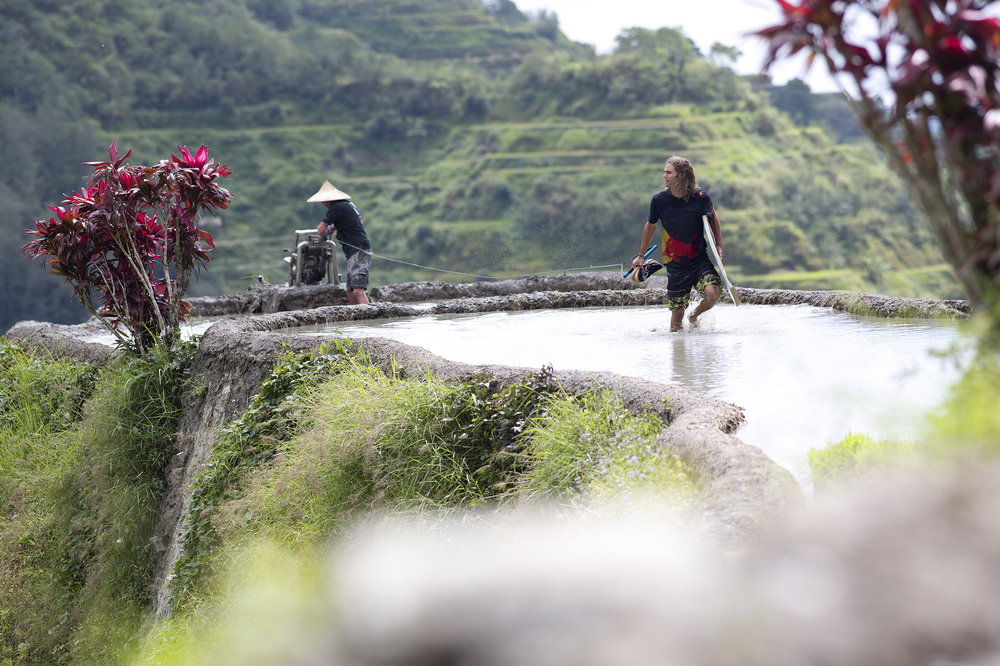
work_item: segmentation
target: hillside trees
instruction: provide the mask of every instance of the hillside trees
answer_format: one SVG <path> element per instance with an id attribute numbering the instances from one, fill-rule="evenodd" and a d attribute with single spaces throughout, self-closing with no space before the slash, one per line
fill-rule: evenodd
<path id="1" fill-rule="evenodd" d="M 677 29 L 663 28 L 656 30 L 635 27 L 627 29 L 617 37 L 617 47 L 611 56 L 583 58 L 564 53 L 535 54 L 525 59 L 508 84 L 513 109 L 524 118 L 550 113 L 588 118 L 627 116 L 637 108 L 674 103 L 703 103 L 732 104 L 745 98 L 749 88 L 731 69 L 714 65 L 703 57 L 694 42 Z"/>
<path id="2" fill-rule="evenodd" d="M 51 90 L 40 97 L 38 110 L 30 113 L 7 101 L 0 101 L 0 282 L 4 293 L 0 301 L 0 331 L 22 318 L 75 324 L 86 316 L 84 310 L 63 291 L 59 280 L 39 266 L 26 267 L 18 248 L 24 243 L 24 232 L 53 191 L 68 191 L 77 185 L 84 172 L 81 163 L 93 156 L 100 147 L 99 128 L 93 121 L 78 118 Z"/>
<path id="3" fill-rule="evenodd" d="M 649 200 L 625 196 L 610 189 L 599 191 L 594 183 L 580 183 L 561 177 L 547 177 L 538 179 L 524 195 L 517 209 L 514 227 L 516 237 L 531 240 L 536 249 L 521 248 L 521 252 L 534 253 L 543 252 L 562 263 L 606 263 L 629 255 L 635 243 L 636 230 L 647 216 Z"/>
<path id="4" fill-rule="evenodd" d="M 786 112 L 797 124 L 807 125 L 817 114 L 817 103 L 815 97 L 806 83 L 800 79 L 795 78 L 782 86 L 775 86 L 769 95 L 774 106 Z"/>
<path id="5" fill-rule="evenodd" d="M 657 73 L 656 82 L 660 84 L 664 102 L 674 101 L 683 86 L 687 67 L 700 57 L 700 53 L 692 40 L 676 29 L 662 28 L 655 30 L 635 27 L 627 29 L 616 38 L 615 54 L 621 57 L 634 56 Z"/>
<path id="6" fill-rule="evenodd" d="M 61 89 L 65 98 L 74 100 L 77 114 L 95 118 L 107 128 L 207 125 L 228 126 L 234 110 L 274 101 L 295 112 L 290 118 L 276 117 L 274 123 L 356 118 L 372 97 L 359 84 L 373 84 L 377 94 L 390 95 L 394 84 L 442 79 L 442 69 L 430 63 L 410 62 L 389 52 L 377 52 L 358 23 L 349 26 L 344 21 L 346 9 L 335 10 L 329 3 L 284 4 L 285 9 L 263 9 L 261 2 L 248 8 L 238 1 L 199 3 L 181 0 L 156 7 L 132 0 L 68 1 L 57 13 L 16 1 L 10 15 L 5 11 L 0 52 L 11 66 L 0 71 L 0 96 L 29 112 L 41 108 L 46 91 Z M 404 13 L 399 16 L 399 31 L 392 32 L 394 49 L 407 49 L 411 42 L 399 36 L 421 28 Z M 297 12 L 290 21 L 286 13 L 295 8 Z M 268 16 L 268 22 L 257 21 L 256 15 Z M 468 2 L 458 2 L 469 12 Z"/>
<path id="7" fill-rule="evenodd" d="M 740 208 L 747 235 L 778 215 L 774 184 L 756 179 L 755 167 L 768 160 L 795 161 L 804 144 L 797 129 L 725 65 L 725 48 L 707 60 L 679 29 L 630 30 L 615 53 L 598 56 L 591 47 L 539 36 L 537 23 L 506 0 L 299 0 L 269 3 L 252 0 L 152 3 L 139 0 L 15 0 L 4 4 L 0 53 L 9 67 L 0 68 L 0 201 L 1 279 L 10 296 L 0 300 L 0 331 L 23 317 L 75 324 L 86 312 L 65 299 L 57 280 L 40 270 L 33 276 L 17 253 L 26 226 L 88 175 L 78 164 L 93 159 L 114 138 L 127 142 L 147 165 L 175 146 L 207 144 L 224 153 L 236 173 L 230 186 L 237 198 L 214 233 L 219 245 L 211 270 L 194 289 L 199 296 L 243 289 L 248 278 L 278 276 L 285 234 L 313 216 L 302 200 L 321 175 L 343 184 L 364 204 L 374 243 L 389 256 L 466 271 L 487 269 L 460 265 L 459 257 L 486 257 L 497 274 L 551 269 L 557 254 L 540 239 L 559 237 L 557 222 L 536 241 L 519 235 L 524 226 L 545 227 L 545 219 L 530 220 L 529 212 L 558 209 L 563 198 L 585 197 L 595 189 L 608 194 L 593 217 L 613 226 L 603 237 L 618 237 L 611 215 L 633 204 L 644 209 L 666 154 L 689 152 L 723 209 Z M 748 255 L 745 267 L 826 266 L 824 249 L 815 265 L 804 252 L 757 261 Z M 376 280 L 429 278 L 389 266 L 376 268 Z M 805 230 L 803 216 L 780 214 L 781 222 L 802 227 L 809 247 L 820 221 Z M 588 245 L 588 251 L 607 251 L 586 261 L 601 264 L 618 255 L 612 245 Z M 799 162 L 808 182 L 829 157 L 819 154 L 816 161 Z M 489 235 L 488 252 L 464 250 Z M 545 191 L 557 198 L 552 202 L 528 199 Z M 495 252 L 497 246 L 518 247 L 518 252 Z M 562 181 L 552 190 L 534 184 Z M 888 221 L 910 230 L 910 220 Z M 525 248 L 537 258 L 524 264 Z"/>
<path id="8" fill-rule="evenodd" d="M 524 24 L 528 20 L 512 0 L 483 0 L 483 5 L 485 9 L 502 23 L 508 25 L 517 25 Z"/>

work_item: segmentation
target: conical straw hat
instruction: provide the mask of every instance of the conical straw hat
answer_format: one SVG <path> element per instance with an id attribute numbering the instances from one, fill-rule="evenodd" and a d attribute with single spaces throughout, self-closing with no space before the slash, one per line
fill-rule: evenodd
<path id="1" fill-rule="evenodd" d="M 319 191 L 307 199 L 307 202 L 330 202 L 344 200 L 349 200 L 351 197 L 334 186 L 329 180 L 325 180 Z"/>

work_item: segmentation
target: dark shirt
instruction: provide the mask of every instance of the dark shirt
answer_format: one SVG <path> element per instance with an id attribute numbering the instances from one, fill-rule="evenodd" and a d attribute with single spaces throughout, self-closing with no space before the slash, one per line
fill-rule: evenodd
<path id="1" fill-rule="evenodd" d="M 714 207 L 706 190 L 698 189 L 686 201 L 672 195 L 668 189 L 660 192 L 651 199 L 648 223 L 653 224 L 660 223 L 663 228 L 663 241 L 662 246 L 664 263 L 668 266 L 686 267 L 701 257 L 706 255 L 707 248 L 704 238 L 702 216 L 710 214 Z"/>
<path id="2" fill-rule="evenodd" d="M 342 200 L 333 202 L 329 207 L 323 221 L 336 230 L 336 239 L 341 245 L 345 255 L 348 259 L 359 250 L 371 251 L 371 246 L 369 240 L 364 230 L 361 215 L 352 202 Z"/>

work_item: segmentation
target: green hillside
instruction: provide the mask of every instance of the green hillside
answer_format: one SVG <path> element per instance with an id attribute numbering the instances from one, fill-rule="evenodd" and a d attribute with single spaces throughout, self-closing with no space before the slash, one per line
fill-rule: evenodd
<path id="1" fill-rule="evenodd" d="M 617 52 L 605 57 L 564 38 L 553 15 L 527 16 L 506 0 L 283 0 L 225 0 L 153 4 L 130 0 L 59 3 L 5 2 L 1 54 L 12 65 L 0 75 L 0 275 L 13 295 L 0 306 L 0 329 L 20 319 L 80 320 L 67 287 L 17 252 L 27 227 L 81 182 L 84 161 L 100 159 L 112 139 L 142 164 L 165 158 L 180 145 L 208 144 L 215 158 L 231 166 L 234 203 L 219 220 L 204 221 L 218 243 L 214 259 L 191 295 L 240 291 L 259 274 L 276 283 L 286 279 L 282 257 L 294 229 L 316 226 L 323 209 L 304 202 L 326 177 L 351 194 L 362 212 L 377 254 L 372 277 L 375 284 L 414 279 L 471 279 L 469 275 L 499 276 L 618 263 L 635 253 L 650 196 L 660 189 L 663 159 L 676 152 L 690 158 L 721 213 L 731 275 L 743 285 L 862 289 L 902 295 L 953 296 L 959 293 L 919 215 L 869 143 L 852 136 L 847 105 L 788 86 L 764 86 L 711 63 L 681 31 L 632 29 L 620 35 Z"/>

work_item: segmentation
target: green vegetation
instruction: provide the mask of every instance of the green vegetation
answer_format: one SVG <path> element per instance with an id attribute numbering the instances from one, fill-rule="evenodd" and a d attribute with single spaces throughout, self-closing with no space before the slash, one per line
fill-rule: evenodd
<path id="1" fill-rule="evenodd" d="M 473 510 L 486 519 L 505 508 L 543 502 L 569 512 L 655 497 L 682 511 L 695 482 L 689 469 L 654 443 L 664 424 L 657 414 L 631 414 L 612 392 L 566 395 L 546 369 L 504 386 L 486 375 L 450 385 L 432 376 L 405 379 L 381 373 L 341 342 L 281 358 L 248 409 L 227 426 L 196 484 L 181 559 L 173 570 L 174 618 L 145 636 L 153 563 L 151 537 L 164 486 L 167 457 L 174 451 L 178 399 L 191 346 L 142 360 L 124 360 L 101 373 L 77 364 L 39 359 L 10 344 L 3 345 L 0 489 L 0 567 L 6 582 L 0 593 L 0 663 L 108 663 L 134 655 L 153 664 L 186 652 L 178 646 L 203 629 L 226 600 L 226 582 L 250 551 L 285 561 L 296 580 L 315 580 L 321 550 L 357 521 L 382 510 L 399 515 L 419 511 L 438 519 Z"/>
<path id="2" fill-rule="evenodd" d="M 202 582 L 207 571 L 207 555 L 219 542 L 217 522 L 211 518 L 214 507 L 242 493 L 242 483 L 260 467 L 269 464 L 280 449 L 282 442 L 295 432 L 307 406 L 303 401 L 324 375 L 338 371 L 338 365 L 343 362 L 341 346 L 330 349 L 321 348 L 317 353 L 302 355 L 288 353 L 264 382 L 249 408 L 236 420 L 228 426 L 212 454 L 212 459 L 195 483 L 190 514 L 183 538 L 185 554 L 175 567 L 175 577 L 170 585 L 180 599 L 194 593 L 197 583 Z"/>
<path id="3" fill-rule="evenodd" d="M 947 401 L 932 415 L 933 428 L 940 442 L 939 453 L 949 457 L 996 457 L 1000 449 L 1000 361 L 995 352 L 983 351 L 969 370 L 952 390 Z"/>
<path id="4" fill-rule="evenodd" d="M 653 498 L 664 499 L 675 506 L 684 507 L 694 479 L 691 470 L 671 453 L 657 446 L 655 441 L 664 424 L 655 415 L 634 416 L 624 408 L 618 396 L 603 391 L 575 398 L 559 395 L 553 396 L 545 406 L 542 418 L 537 419 L 526 432 L 527 447 L 532 463 L 519 488 L 519 494 L 536 499 L 565 501 L 569 499 L 571 504 L 601 502 L 612 505 Z"/>
<path id="5" fill-rule="evenodd" d="M 529 502 L 553 503 L 571 512 L 601 501 L 610 504 L 657 496 L 679 511 L 685 507 L 694 485 L 690 470 L 654 443 L 664 423 L 654 415 L 630 415 L 617 396 L 604 392 L 577 397 L 563 394 L 545 369 L 520 382 L 501 387 L 488 376 L 450 386 L 433 377 L 405 380 L 387 375 L 331 347 L 303 357 L 290 355 L 279 364 L 250 409 L 231 425 L 212 458 L 213 469 L 199 481 L 189 534 L 182 559 L 175 569 L 175 616 L 152 632 L 137 659 L 142 663 L 177 663 L 208 658 L 200 644 L 206 635 L 239 654 L 243 640 L 250 640 L 257 656 L 288 646 L 283 632 L 306 633 L 319 614 L 330 613 L 315 590 L 330 584 L 319 563 L 324 546 L 349 527 L 379 511 L 396 516 L 419 511 L 434 522 L 475 509 L 486 522 L 495 511 Z M 256 608 L 271 618 L 260 629 L 266 638 L 256 640 L 219 620 L 236 612 L 234 597 L 250 586 L 286 613 Z M 289 588 L 273 577 L 277 570 L 290 575 Z M 282 635 L 271 632 L 272 622 L 282 628 Z"/>
<path id="6" fill-rule="evenodd" d="M 654 486 L 680 505 L 691 484 L 690 472 L 667 452 L 660 452 L 653 442 L 664 425 L 657 416 L 633 416 L 611 395 L 600 393 L 577 398 L 562 393 L 547 369 L 504 387 L 488 376 L 452 385 L 431 377 L 405 380 L 387 375 L 345 354 L 341 345 L 302 355 L 287 355 L 264 384 L 249 409 L 227 428 L 195 490 L 181 558 L 173 570 L 174 607 L 191 607 L 216 565 L 220 545 L 261 538 L 305 548 L 319 545 L 368 512 L 432 510 L 445 514 L 458 510 L 494 508 L 529 499 L 568 502 L 626 498 L 633 493 L 653 494 Z"/>
<path id="7" fill-rule="evenodd" d="M 0 422 L 0 570 L 5 584 L 0 589 L 0 663 L 107 663 L 115 657 L 145 619 L 152 563 L 150 539 L 160 506 L 164 463 L 173 449 L 181 379 L 188 354 L 182 349 L 159 353 L 146 361 L 126 360 L 100 373 L 83 365 L 31 355 L 13 345 L 2 342 Z"/>
<path id="8" fill-rule="evenodd" d="M 945 402 L 930 414 L 925 435 L 915 442 L 876 440 L 865 434 L 852 434 L 824 449 L 812 449 L 808 456 L 813 481 L 818 491 L 838 482 L 866 479 L 892 474 L 905 464 L 920 461 L 941 465 L 956 462 L 995 460 L 1000 452 L 1000 409 L 1000 367 L 995 352 L 981 349 L 969 370 L 951 390 Z"/>
<path id="9" fill-rule="evenodd" d="M 297 548 L 260 539 L 241 547 L 233 546 L 226 570 L 215 579 L 211 598 L 205 599 L 197 611 L 165 618 L 153 626 L 124 662 L 136 666 L 147 664 L 161 666 L 211 666 L 217 664 L 276 664 L 291 663 L 302 658 L 303 646 L 325 644 L 330 639 L 330 628 L 337 622 L 338 614 L 331 602 L 328 592 L 333 583 L 327 554 L 315 549 Z"/>
<path id="10" fill-rule="evenodd" d="M 7 294 L 0 304 L 0 327 L 26 317 L 72 321 L 64 285 L 23 267 L 21 228 L 78 183 L 84 167 L 113 139 L 147 163 L 183 144 L 210 144 L 233 169 L 234 204 L 222 218 L 202 220 L 218 240 L 216 269 L 201 285 L 202 293 L 240 290 L 252 274 L 284 280 L 278 249 L 295 227 L 312 226 L 318 213 L 303 201 L 327 176 L 355 195 L 380 255 L 375 283 L 438 276 L 387 262 L 388 256 L 475 273 L 522 272 L 620 260 L 630 256 L 665 155 L 689 155 L 722 213 L 731 270 L 737 281 L 771 286 L 806 285 L 910 295 L 958 296 L 955 282 L 909 196 L 844 116 L 843 100 L 811 96 L 798 81 L 779 88 L 706 61 L 680 30 L 626 30 L 608 57 L 565 40 L 553 15 L 525 16 L 508 0 L 227 0 L 149 5 L 136 0 L 19 1 L 4 7 L 0 108 L 0 273 Z M 674 456 L 656 447 L 660 416 L 630 413 L 614 393 L 564 394 L 547 369 L 508 385 L 487 376 L 449 385 L 431 376 L 405 379 L 376 371 L 342 343 L 281 359 L 248 410 L 227 426 L 198 481 L 173 584 L 174 616 L 148 630 L 155 530 L 191 347 L 157 348 L 143 360 L 122 358 L 105 371 L 37 355 L 0 340 L 0 663 L 219 663 L 218 642 L 237 664 L 270 653 L 260 643 L 310 629 L 329 575 L 321 568 L 320 549 L 356 521 L 378 512 L 500 519 L 506 507 L 544 502 L 568 513 L 658 495 L 683 509 L 696 479 Z M 884 472 L 915 451 L 934 461 L 993 459 L 1000 439 L 997 398 L 1000 376 L 991 337 L 983 335 L 979 356 L 920 443 L 878 442 L 859 434 L 809 456 L 817 486 Z M 261 593 L 248 606 L 266 630 L 249 640 L 256 624 L 228 621 L 244 610 L 248 586 Z M 968 178 L 970 200 L 983 198 L 978 179 Z"/>
<path id="11" fill-rule="evenodd" d="M 615 53 L 604 56 L 564 38 L 553 15 L 525 16 L 511 2 L 467 0 L 345 0 L 176 2 L 154 6 L 134 0 L 74 0 L 51 11 L 41 4 L 18 0 L 5 11 L 1 53 L 10 65 L 0 79 L 0 274 L 9 296 L 0 303 L 0 330 L 25 317 L 58 322 L 80 321 L 66 287 L 19 254 L 25 228 L 79 184 L 86 171 L 81 162 L 98 160 L 113 139 L 139 163 L 152 163 L 181 146 L 210 145 L 214 157 L 234 170 L 226 185 L 236 197 L 225 214 L 202 222 L 216 240 L 215 259 L 190 295 L 241 292 L 258 273 L 278 284 L 287 278 L 282 252 L 294 229 L 315 226 L 322 211 L 304 201 L 326 177 L 354 196 L 377 252 L 372 283 L 446 278 L 446 274 L 389 261 L 393 259 L 470 274 L 499 276 L 621 262 L 632 254 L 666 155 L 680 152 L 691 159 L 722 214 L 730 272 L 739 284 L 765 275 L 779 287 L 782 275 L 812 274 L 815 286 L 842 286 L 906 296 L 959 296 L 951 273 L 910 272 L 943 261 L 923 221 L 872 145 L 857 139 L 857 124 L 843 100 L 808 95 L 798 83 L 775 87 L 756 77 L 746 80 L 705 58 L 679 29 L 626 30 Z M 845 276 L 824 283 L 826 270 Z"/>
<path id="12" fill-rule="evenodd" d="M 15 345 L 0 339 L 0 431 L 7 441 L 13 441 L 23 435 L 44 435 L 64 428 L 80 419 L 83 404 L 92 392 L 96 371 L 86 366 L 28 354 Z M 30 457 L 36 453 L 34 444 L 27 439 L 15 445 L 4 446 L 0 451 L 5 460 L 15 457 Z"/>
<path id="13" fill-rule="evenodd" d="M 888 440 L 876 440 L 864 434 L 849 434 L 843 440 L 824 449 L 814 449 L 809 452 L 809 463 L 815 487 L 820 490 L 833 483 L 864 478 L 870 478 L 880 472 L 884 475 L 893 472 L 904 457 L 916 453 L 914 443 Z"/>

